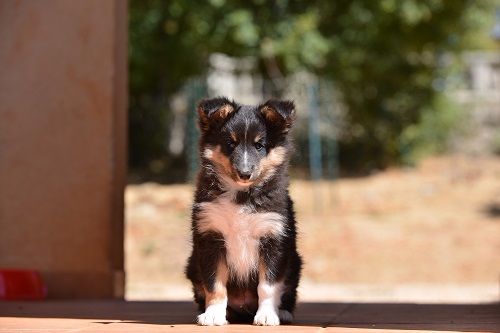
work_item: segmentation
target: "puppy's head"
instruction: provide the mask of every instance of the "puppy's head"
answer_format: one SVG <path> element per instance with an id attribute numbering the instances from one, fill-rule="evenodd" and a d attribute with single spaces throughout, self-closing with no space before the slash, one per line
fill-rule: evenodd
<path id="1" fill-rule="evenodd" d="M 215 98 L 201 101 L 198 107 L 199 121 L 201 132 L 201 152 L 202 158 L 214 165 L 217 173 L 224 181 L 241 188 L 249 187 L 272 176 L 280 166 L 287 162 L 288 152 L 288 133 L 293 123 L 294 117 L 294 106 L 292 101 L 285 101 L 271 100 L 257 106 L 240 105 L 225 98 Z"/>

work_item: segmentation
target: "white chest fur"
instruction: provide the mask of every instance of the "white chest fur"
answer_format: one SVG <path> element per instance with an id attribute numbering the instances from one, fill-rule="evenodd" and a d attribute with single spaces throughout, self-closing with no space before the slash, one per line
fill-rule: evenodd
<path id="1" fill-rule="evenodd" d="M 224 238 L 226 250 L 226 259 L 229 270 L 233 276 L 241 281 L 248 279 L 249 275 L 252 271 L 257 271 L 259 262 L 259 239 L 265 236 L 273 236 L 278 237 L 284 233 L 284 217 L 278 213 L 272 212 L 261 213 L 253 212 L 249 207 L 236 204 L 226 197 L 222 197 L 211 202 L 206 202 L 198 204 L 199 210 L 197 225 L 198 232 L 203 233 L 210 231 L 220 232 Z"/>

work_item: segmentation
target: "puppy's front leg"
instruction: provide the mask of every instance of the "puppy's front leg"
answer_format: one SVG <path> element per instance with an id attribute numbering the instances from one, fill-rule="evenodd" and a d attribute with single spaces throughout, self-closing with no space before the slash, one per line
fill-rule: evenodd
<path id="1" fill-rule="evenodd" d="M 273 326 L 280 325 L 279 312 L 278 308 L 280 306 L 283 289 L 283 282 L 275 279 L 268 269 L 266 264 L 262 263 L 259 268 L 259 283 L 257 289 L 259 306 L 256 314 L 254 318 L 254 324 L 257 325 Z"/>
<path id="2" fill-rule="evenodd" d="M 213 277 L 206 282 L 204 286 L 205 298 L 205 312 L 199 315 L 197 319 L 198 324 L 208 326 L 218 325 L 223 325 L 227 324 L 226 315 L 226 311 L 228 299 L 226 286 L 228 277 L 228 271 L 225 262 L 220 261 L 217 267 L 215 277 Z"/>

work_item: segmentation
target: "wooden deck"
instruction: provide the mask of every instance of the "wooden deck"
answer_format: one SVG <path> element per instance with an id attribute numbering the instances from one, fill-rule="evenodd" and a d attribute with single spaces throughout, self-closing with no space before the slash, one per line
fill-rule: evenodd
<path id="1" fill-rule="evenodd" d="M 409 330 L 421 332 L 437 331 L 446 332 L 500 332 L 500 304 L 468 305 L 436 304 L 376 304 L 354 303 L 303 303 L 298 306 L 294 325 L 275 327 L 257 327 L 250 325 L 232 325 L 220 327 L 203 327 L 192 324 L 196 314 L 194 305 L 189 302 L 136 302 L 114 301 L 47 301 L 45 302 L 0 302 L 0 332 L 168 332 L 324 332 L 369 332 L 373 333 L 385 331 L 396 332 L 409 332 Z"/>

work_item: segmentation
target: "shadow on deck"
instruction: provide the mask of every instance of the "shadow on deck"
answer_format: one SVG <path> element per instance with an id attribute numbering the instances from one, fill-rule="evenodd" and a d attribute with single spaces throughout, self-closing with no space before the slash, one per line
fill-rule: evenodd
<path id="1" fill-rule="evenodd" d="M 112 331 L 129 332 L 152 331 L 157 332 L 170 331 L 178 331 L 195 332 L 207 329 L 193 324 L 196 313 L 195 306 L 190 302 L 134 302 L 101 300 L 85 301 L 6 302 L 0 303 L 0 332 L 16 332 L 27 330 L 34 332 L 51 330 L 61 332 L 77 330 L 81 332 L 105 332 Z M 500 332 L 500 304 L 416 304 L 394 303 L 300 303 L 297 308 L 295 322 L 291 325 L 272 328 L 273 331 L 292 332 L 304 331 L 309 332 L 323 331 L 332 332 L 370 332 L 374 329 L 395 330 L 481 332 Z M 265 328 L 248 325 L 232 325 L 221 330 L 228 331 L 248 332 Z"/>

